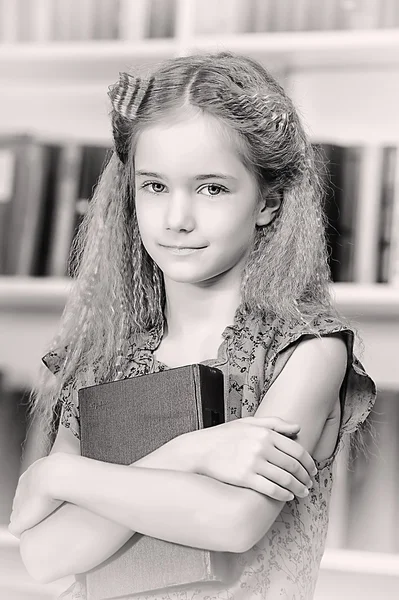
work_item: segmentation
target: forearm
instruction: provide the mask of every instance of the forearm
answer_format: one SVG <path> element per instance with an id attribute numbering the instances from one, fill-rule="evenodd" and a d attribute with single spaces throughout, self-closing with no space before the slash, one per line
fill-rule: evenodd
<path id="1" fill-rule="evenodd" d="M 133 530 L 149 536 L 188 546 L 218 551 L 236 551 L 240 544 L 242 513 L 239 501 L 241 497 L 238 488 L 202 475 L 169 470 L 125 466 L 106 463 L 78 456 L 64 455 L 65 461 L 61 459 L 57 477 L 53 479 L 51 494 L 55 499 L 64 500 L 82 506 L 99 515 L 115 521 Z"/>
<path id="2" fill-rule="evenodd" d="M 105 517 L 98 515 L 83 507 L 65 501 L 60 507 L 41 522 L 21 535 L 20 542 L 20 550 L 22 559 L 26 567 L 33 577 L 44 577 L 49 581 L 53 581 L 62 577 L 86 571 L 98 565 L 111 556 L 131 538 L 136 533 L 129 528 Z M 166 468 L 185 471 L 194 470 L 194 462 L 190 454 L 173 451 L 173 440 L 131 465 L 149 468 Z M 39 571 L 45 564 L 46 574 Z"/>

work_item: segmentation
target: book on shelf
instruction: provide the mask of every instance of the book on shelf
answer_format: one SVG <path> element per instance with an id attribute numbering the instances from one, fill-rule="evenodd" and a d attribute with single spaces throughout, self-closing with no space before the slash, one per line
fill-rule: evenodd
<path id="1" fill-rule="evenodd" d="M 385 389 L 381 388 L 370 416 L 371 429 L 367 430 L 364 436 L 366 451 L 360 451 L 349 461 L 348 474 L 347 528 L 345 545 L 348 549 L 399 553 L 397 517 L 397 502 L 399 491 L 399 474 L 397 466 L 399 458 L 399 389 Z"/>
<path id="2" fill-rule="evenodd" d="M 1 261 L 1 274 L 23 276 L 36 274 L 36 265 L 42 251 L 41 247 L 44 227 L 48 216 L 47 211 L 46 197 L 51 186 L 51 160 L 52 148 L 29 135 L 0 136 L 0 146 L 2 153 L 9 153 L 13 155 L 13 159 L 10 163 L 13 173 L 7 176 L 12 179 L 12 189 L 10 194 L 4 195 L 0 215 L 0 230 L 3 234 Z"/>
<path id="3" fill-rule="evenodd" d="M 212 0 L 195 0 L 194 27 L 195 34 L 200 35 L 219 35 L 244 32 L 250 32 L 252 25 L 252 4 L 249 2 L 242 2 L 242 0 L 219 0 L 219 3 Z"/>
<path id="4" fill-rule="evenodd" d="M 118 19 L 118 35 L 119 39 L 129 41 L 136 41 L 150 37 L 151 0 L 138 0 L 133 3 L 129 0 L 120 0 Z"/>
<path id="5" fill-rule="evenodd" d="M 0 274 L 27 276 L 53 276 L 62 277 L 68 275 L 68 260 L 73 267 L 73 245 L 112 145 L 98 145 L 66 140 L 50 143 L 26 135 L 0 136 Z M 320 161 L 320 173 L 324 189 L 323 207 L 327 218 L 326 231 L 332 282 L 381 283 L 399 286 L 399 175 L 398 154 L 396 146 L 347 146 L 324 142 L 315 143 Z"/>
<path id="6" fill-rule="evenodd" d="M 355 214 L 358 204 L 360 147 L 346 147 L 334 144 L 320 143 L 314 145 L 320 152 L 320 156 L 324 162 L 323 168 L 319 170 L 323 180 L 324 194 L 324 211 L 327 217 L 326 233 L 329 256 L 329 263 L 332 280 L 336 282 L 348 282 L 354 280 L 354 258 Z"/>
<path id="7" fill-rule="evenodd" d="M 13 500 L 21 471 L 22 446 L 25 440 L 28 420 L 27 413 L 27 400 L 28 392 L 25 388 L 11 387 L 6 384 L 5 371 L 0 371 L 0 491 L 0 524 L 8 525 L 11 513 Z"/>

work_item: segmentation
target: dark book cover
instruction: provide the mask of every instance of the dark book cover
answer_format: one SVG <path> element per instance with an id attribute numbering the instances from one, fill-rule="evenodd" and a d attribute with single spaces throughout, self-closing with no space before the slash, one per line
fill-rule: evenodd
<path id="1" fill-rule="evenodd" d="M 356 223 L 355 225 L 357 211 L 360 207 L 359 195 L 360 179 L 361 147 L 346 147 L 343 149 L 342 182 L 342 189 L 340 194 L 339 213 L 337 227 L 339 234 L 339 238 L 337 242 L 337 256 L 339 264 L 338 275 L 340 282 L 354 282 L 354 276 L 355 236 Z"/>
<path id="2" fill-rule="evenodd" d="M 395 185 L 398 178 L 396 171 L 397 165 L 397 147 L 384 147 L 383 151 L 381 205 L 378 247 L 377 280 L 378 283 L 389 283 L 389 273 L 391 253 L 391 249 L 394 233 L 392 225 L 393 221 L 395 194 Z"/>
<path id="3" fill-rule="evenodd" d="M 376 401 L 370 416 L 370 425 L 364 434 L 365 449 L 356 451 L 349 464 L 348 481 L 348 489 L 347 548 L 355 550 L 365 550 L 373 552 L 397 553 L 399 549 L 397 520 L 399 485 L 398 463 L 399 459 L 399 388 L 384 388 L 379 390 Z"/>
<path id="4" fill-rule="evenodd" d="M 203 364 L 195 364 L 80 389 L 78 393 L 81 431 L 81 452 L 83 456 L 107 462 L 129 465 L 152 452 L 172 439 L 187 432 L 219 424 L 225 421 L 224 387 L 223 373 L 218 369 Z M 216 552 L 190 547 L 135 533 L 129 541 L 110 558 L 85 574 L 89 600 L 104 600 L 142 592 L 168 589 L 201 583 L 214 582 L 228 583 L 231 575 L 228 552 Z"/>
<path id="5" fill-rule="evenodd" d="M 61 149 L 59 159 L 56 176 L 56 183 L 54 193 L 54 200 L 53 219 L 49 234 L 49 249 L 47 273 L 50 276 L 63 277 L 67 275 L 67 265 L 74 232 L 76 217 L 75 218 L 76 204 L 79 194 L 79 179 L 82 166 L 82 160 L 83 148 L 78 142 L 65 142 Z"/>
<path id="6" fill-rule="evenodd" d="M 329 259 L 329 264 L 332 281 L 336 282 L 340 281 L 340 251 L 341 223 L 340 219 L 343 182 L 344 147 L 332 144 L 323 143 L 313 144 L 318 152 L 318 160 L 322 160 L 319 164 L 319 172 L 324 190 L 323 201 L 323 209 L 327 219 L 326 232 L 326 236 Z"/>
<path id="7" fill-rule="evenodd" d="M 77 233 L 87 211 L 89 203 L 92 198 L 99 179 L 110 155 L 110 146 L 100 145 L 83 145 L 80 163 L 80 170 L 78 176 L 79 180 L 77 197 L 75 199 L 75 210 L 74 221 L 72 231 L 72 237 L 70 245 L 71 250 Z M 72 269 L 76 263 L 76 257 L 69 251 L 70 262 Z"/>

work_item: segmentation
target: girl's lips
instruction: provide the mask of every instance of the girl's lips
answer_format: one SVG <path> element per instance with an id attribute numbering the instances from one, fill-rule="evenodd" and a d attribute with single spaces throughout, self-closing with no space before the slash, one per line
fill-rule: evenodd
<path id="1" fill-rule="evenodd" d="M 194 253 L 203 249 L 205 248 L 186 248 L 168 247 L 164 246 L 164 248 L 173 254 L 180 255 L 186 255 Z"/>

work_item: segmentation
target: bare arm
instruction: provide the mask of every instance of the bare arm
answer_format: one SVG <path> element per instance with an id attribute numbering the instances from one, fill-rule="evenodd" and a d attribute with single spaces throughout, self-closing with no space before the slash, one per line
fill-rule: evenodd
<path id="1" fill-rule="evenodd" d="M 153 523 L 156 514 L 160 522 L 167 519 L 171 530 L 176 529 L 176 523 L 182 524 L 177 529 L 177 535 L 183 526 L 187 532 L 188 523 L 199 523 L 188 539 L 188 545 L 196 547 L 217 547 L 221 550 L 230 550 L 230 540 L 238 506 L 237 500 L 241 490 L 204 476 L 195 474 L 194 457 L 181 451 L 181 443 L 177 452 L 172 441 L 131 465 L 141 479 L 128 478 L 134 485 L 133 495 L 137 497 L 137 491 L 143 484 L 148 492 L 142 491 L 143 511 Z M 119 549 L 134 533 L 134 526 L 115 522 L 122 512 L 118 501 L 109 513 L 98 515 L 87 506 L 82 507 L 75 496 L 70 498 L 48 517 L 36 526 L 21 535 L 21 554 L 24 564 L 32 577 L 43 582 L 50 582 L 65 576 L 83 572 L 101 563 Z M 59 456 L 63 456 L 91 465 L 78 480 L 78 463 L 63 476 L 57 478 L 63 485 L 77 487 L 83 496 L 89 490 L 85 488 L 89 478 L 92 482 L 88 487 L 93 493 L 92 478 L 94 465 L 100 468 L 96 482 L 98 497 L 104 496 L 104 481 L 109 481 L 109 467 L 119 467 L 130 475 L 129 467 L 109 464 L 59 452 Z M 179 498 L 187 498 L 179 503 L 174 494 L 169 505 L 169 514 L 165 514 L 165 490 L 171 490 L 179 487 Z M 184 523 L 181 519 L 182 504 L 186 509 L 187 519 Z M 158 486 L 158 492 L 152 493 L 154 480 Z M 205 505 L 213 508 L 208 513 L 204 512 Z M 126 487 L 118 491 L 125 497 Z M 116 489 L 113 482 L 106 489 Z M 68 473 L 70 478 L 69 484 L 65 478 Z M 204 527 L 208 533 L 203 537 Z M 226 506 L 231 508 L 230 512 L 226 511 Z M 164 537 L 155 532 L 156 537 Z M 141 471 L 146 479 L 142 480 Z M 169 539 L 173 540 L 173 531 Z M 134 510 L 141 510 L 135 505 Z"/>
<path id="2" fill-rule="evenodd" d="M 136 533 L 129 528 L 92 512 L 78 505 L 64 502 L 59 508 L 34 527 L 22 533 L 20 540 L 20 551 L 22 559 L 29 573 L 36 579 L 44 578 L 50 582 L 72 574 L 84 572 L 100 564 L 122 547 Z M 133 464 L 149 468 L 165 468 L 188 471 L 192 468 L 188 461 L 190 457 L 172 452 L 172 443 L 168 443 Z M 80 455 L 80 442 L 75 438 L 71 439 L 73 434 L 67 429 L 61 426 L 57 441 L 62 443 L 54 444 L 53 451 L 72 451 L 71 453 Z M 42 567 L 46 567 L 46 573 L 41 572 Z"/>

